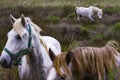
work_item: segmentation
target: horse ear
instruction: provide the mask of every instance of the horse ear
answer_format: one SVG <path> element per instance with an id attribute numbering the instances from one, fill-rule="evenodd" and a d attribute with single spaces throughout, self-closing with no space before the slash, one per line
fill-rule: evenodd
<path id="1" fill-rule="evenodd" d="M 21 18 L 21 22 L 24 27 L 26 23 L 24 15 L 22 13 Z"/>
<path id="2" fill-rule="evenodd" d="M 16 21 L 16 18 L 11 15 L 13 14 L 10 14 L 10 20 L 12 24 Z"/>
<path id="3" fill-rule="evenodd" d="M 50 47 L 49 50 L 49 54 L 50 58 L 54 63 L 55 57 L 56 57 L 54 53 L 51 49 Z"/>
<path id="4" fill-rule="evenodd" d="M 66 60 L 67 65 L 69 65 L 72 59 L 72 52 L 71 51 L 67 51 L 69 52 L 67 53 L 65 58 Z"/>

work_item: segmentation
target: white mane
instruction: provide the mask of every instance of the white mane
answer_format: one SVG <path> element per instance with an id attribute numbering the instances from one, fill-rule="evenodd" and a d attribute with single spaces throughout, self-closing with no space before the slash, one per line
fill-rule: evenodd
<path id="1" fill-rule="evenodd" d="M 23 28 L 21 22 L 22 24 L 21 19 L 20 17 L 19 19 L 17 19 L 15 23 L 14 22 L 13 27 L 18 34 L 22 37 Z M 33 23 L 29 17 L 27 17 L 25 18 L 26 22 L 27 22 L 33 27 L 38 34 L 40 34 L 40 33 L 42 30 L 40 27 Z"/>

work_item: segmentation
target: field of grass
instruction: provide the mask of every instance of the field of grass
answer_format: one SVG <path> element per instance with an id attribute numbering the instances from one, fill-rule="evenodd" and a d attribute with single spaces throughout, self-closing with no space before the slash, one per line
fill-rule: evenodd
<path id="1" fill-rule="evenodd" d="M 36 7 L 41 6 L 63 6 L 67 5 L 80 6 L 84 6 L 95 5 L 99 5 L 105 7 L 110 6 L 120 6 L 119 4 L 120 2 L 120 0 L 0 0 L 0 5 L 3 6 L 7 6 L 14 7 L 19 5 L 24 6 L 28 6 L 26 7 L 31 6 L 29 7 L 33 6 L 31 7 L 38 6 Z"/>
<path id="2" fill-rule="evenodd" d="M 54 37 L 59 41 L 60 41 L 62 47 L 62 51 L 66 51 L 74 47 L 79 46 L 103 46 L 107 41 L 111 40 L 115 40 L 119 42 L 120 42 L 120 35 L 119 37 L 120 31 L 120 0 L 0 0 L 0 45 L 0 51 L 2 51 L 7 39 L 7 33 L 12 27 L 11 28 L 12 24 L 10 22 L 9 18 L 9 14 L 13 14 L 16 18 L 20 17 L 20 16 L 22 12 L 25 16 L 29 16 L 32 20 L 35 23 L 40 26 L 43 30 L 41 33 L 43 35 L 48 35 Z M 74 11 L 76 5 L 77 6 L 88 6 L 90 5 L 95 5 L 101 7 L 99 8 L 103 8 L 103 14 L 104 12 L 103 18 L 101 21 L 97 19 L 96 20 L 94 23 L 92 23 L 86 18 L 81 19 L 81 22 L 77 22 L 76 19 Z M 17 69 L 14 66 L 14 69 L 7 69 L 7 70 L 0 67 L 0 80 L 19 80 Z"/>

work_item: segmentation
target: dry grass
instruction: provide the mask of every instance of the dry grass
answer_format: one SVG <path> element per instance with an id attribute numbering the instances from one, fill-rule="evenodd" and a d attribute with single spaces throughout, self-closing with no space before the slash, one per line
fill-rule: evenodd
<path id="1" fill-rule="evenodd" d="M 111 6 L 120 6 L 119 4 L 120 2 L 120 0 L 0 0 L 0 6 L 14 6 L 14 7 L 19 5 L 24 6 L 28 6 L 26 7 L 30 6 L 34 6 L 32 7 L 37 6 L 63 6 L 67 5 L 80 6 L 85 6 L 94 5 L 98 5 L 104 7 Z"/>

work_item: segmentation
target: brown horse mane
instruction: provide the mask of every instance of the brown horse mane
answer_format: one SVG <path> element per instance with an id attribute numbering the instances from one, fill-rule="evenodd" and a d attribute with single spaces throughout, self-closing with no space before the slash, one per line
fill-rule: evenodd
<path id="1" fill-rule="evenodd" d="M 64 74 L 70 77 L 70 79 L 69 80 L 73 78 L 75 76 L 76 78 L 81 80 L 82 79 L 86 76 L 97 76 L 97 80 L 101 80 L 105 79 L 105 73 L 108 73 L 110 69 L 116 68 L 117 67 L 116 64 L 116 56 L 118 56 L 119 51 L 118 53 L 119 46 L 118 42 L 114 41 L 109 41 L 105 46 L 98 48 L 100 47 L 78 47 L 71 50 L 72 54 L 72 59 L 70 64 L 69 66 L 71 67 L 69 70 L 68 64 L 67 66 L 65 59 L 67 54 L 70 54 L 66 52 L 64 52 L 56 57 L 54 61 L 54 66 L 59 75 L 64 76 Z M 60 69 L 61 68 L 62 66 L 62 68 L 65 73 L 63 74 Z"/>

